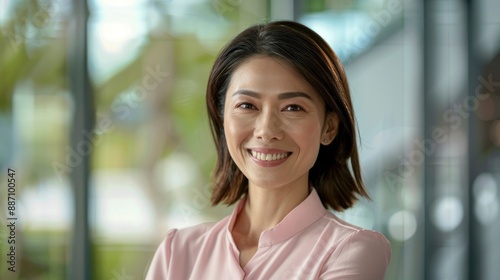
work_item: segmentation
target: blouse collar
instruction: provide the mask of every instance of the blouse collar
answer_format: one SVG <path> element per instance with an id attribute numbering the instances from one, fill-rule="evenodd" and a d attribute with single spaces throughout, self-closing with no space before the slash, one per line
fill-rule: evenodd
<path id="1" fill-rule="evenodd" d="M 314 187 L 306 199 L 297 206 L 283 218 L 283 220 L 275 226 L 262 232 L 259 241 L 259 248 L 269 246 L 285 241 L 312 224 L 324 215 L 327 211 L 324 207 Z M 246 202 L 246 198 L 242 198 L 234 210 L 230 218 L 229 223 L 227 228 L 228 232 L 228 236 L 233 244 L 234 245 L 231 232 L 236 220 L 237 215 L 244 207 Z"/>

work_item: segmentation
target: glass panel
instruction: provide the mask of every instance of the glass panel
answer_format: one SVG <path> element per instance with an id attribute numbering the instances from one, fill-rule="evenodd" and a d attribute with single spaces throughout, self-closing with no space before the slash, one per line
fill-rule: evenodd
<path id="1" fill-rule="evenodd" d="M 72 108 L 71 97 L 67 88 L 65 68 L 66 41 L 63 27 L 67 9 L 68 1 L 2 1 L 0 9 L 0 51 L 1 55 L 0 72 L 0 131 L 1 139 L 0 158 L 1 174 L 0 215 L 2 224 L 0 279 L 64 279 L 66 275 L 67 260 L 72 220 L 72 202 L 68 177 L 73 163 L 70 155 L 68 141 Z M 9 178 L 12 182 L 7 184 Z"/>
<path id="2" fill-rule="evenodd" d="M 239 4 L 234 1 L 160 1 L 154 3 L 143 1 L 92 1 L 91 6 L 89 57 L 97 114 L 92 183 L 92 197 L 90 203 L 93 236 L 94 278 L 99 279 L 108 279 L 121 276 L 144 277 L 155 249 L 169 228 L 186 226 L 220 219 L 231 211 L 225 207 L 210 207 L 209 177 L 215 161 L 212 139 L 209 129 L 205 104 L 206 81 L 213 62 L 220 49 L 241 27 L 257 21 L 265 13 L 263 0 Z"/>

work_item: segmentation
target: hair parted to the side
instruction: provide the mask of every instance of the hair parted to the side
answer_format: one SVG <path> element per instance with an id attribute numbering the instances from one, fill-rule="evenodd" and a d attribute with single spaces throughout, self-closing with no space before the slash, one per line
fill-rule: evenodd
<path id="1" fill-rule="evenodd" d="M 248 190 L 248 180 L 238 168 L 230 156 L 224 135 L 223 116 L 226 92 L 233 72 L 247 59 L 257 54 L 279 59 L 291 65 L 316 91 L 325 102 L 326 112 L 337 114 L 339 121 L 338 131 L 333 142 L 328 145 L 321 145 L 318 157 L 309 174 L 309 182 L 317 191 L 324 206 L 339 211 L 352 207 L 360 196 L 369 197 L 362 180 L 356 138 L 356 124 L 346 75 L 342 64 L 328 44 L 316 33 L 304 25 L 289 21 L 278 21 L 249 27 L 238 35 L 222 49 L 214 64 L 208 80 L 206 102 L 212 131 L 217 151 L 217 160 L 213 175 L 213 190 L 211 200 L 213 205 L 224 203 L 231 205 L 240 199 Z"/>

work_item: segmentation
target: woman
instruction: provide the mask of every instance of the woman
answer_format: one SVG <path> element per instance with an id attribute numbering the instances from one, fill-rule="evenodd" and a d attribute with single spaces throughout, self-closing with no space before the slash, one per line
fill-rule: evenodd
<path id="1" fill-rule="evenodd" d="M 354 205 L 358 196 L 368 197 L 362 181 L 356 142 L 355 120 L 346 75 L 338 58 L 323 39 L 309 28 L 295 22 L 281 21 L 251 27 L 236 36 L 221 52 L 215 62 L 208 81 L 206 100 L 218 157 L 213 176 L 214 182 L 212 198 L 213 205 L 224 203 L 230 205 L 238 202 L 233 214 L 216 223 L 209 223 L 179 230 L 171 229 L 157 250 L 148 272 L 147 279 L 370 279 L 383 279 L 391 254 L 389 243 L 382 234 L 349 224 L 327 210 L 327 206 L 339 212 Z"/>

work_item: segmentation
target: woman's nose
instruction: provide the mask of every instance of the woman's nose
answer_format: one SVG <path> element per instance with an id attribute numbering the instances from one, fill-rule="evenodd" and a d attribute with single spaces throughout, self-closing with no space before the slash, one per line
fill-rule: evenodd
<path id="1" fill-rule="evenodd" d="M 254 136 L 259 139 L 265 142 L 270 142 L 273 140 L 279 140 L 283 139 L 283 122 L 278 112 L 274 112 L 269 110 L 270 111 L 263 111 L 256 120 L 254 131 Z"/>

